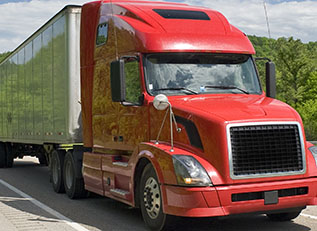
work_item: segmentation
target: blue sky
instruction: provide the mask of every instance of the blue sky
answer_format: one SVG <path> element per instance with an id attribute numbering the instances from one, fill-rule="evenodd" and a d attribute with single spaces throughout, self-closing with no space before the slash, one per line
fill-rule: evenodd
<path id="1" fill-rule="evenodd" d="M 0 53 L 13 50 L 61 9 L 66 5 L 71 4 L 81 5 L 84 3 L 93 0 L 0 0 Z M 285 37 L 293 37 L 296 39 L 300 39 L 304 42 L 317 41 L 317 0 L 266 0 L 266 6 L 268 15 L 271 34 L 272 38 Z M 190 5 L 202 6 L 214 9 L 220 11 L 228 19 L 230 23 L 237 27 L 245 33 L 249 35 L 265 36 L 268 37 L 268 30 L 265 18 L 263 0 L 156 0 L 159 1 L 170 1 L 186 3 Z"/>

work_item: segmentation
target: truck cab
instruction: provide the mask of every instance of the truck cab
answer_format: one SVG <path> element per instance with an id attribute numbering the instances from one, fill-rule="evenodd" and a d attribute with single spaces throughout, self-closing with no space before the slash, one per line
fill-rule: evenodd
<path id="1" fill-rule="evenodd" d="M 84 147 L 88 149 L 83 156 L 83 177 L 86 190 L 110 197 L 141 209 L 144 220 L 149 227 L 156 230 L 162 229 L 167 223 L 170 215 L 193 217 L 225 216 L 232 214 L 259 212 L 267 214 L 270 219 L 289 220 L 295 218 L 305 206 L 317 204 L 317 169 L 313 154 L 309 149 L 312 145 L 306 142 L 301 118 L 295 110 L 286 104 L 274 99 L 274 85 L 269 85 L 267 94 L 263 91 L 253 57 L 255 50 L 246 35 L 229 23 L 223 15 L 216 11 L 200 7 L 193 7 L 184 4 L 119 0 L 90 2 L 83 6 L 81 20 L 81 94 Z M 273 72 L 272 64 L 268 63 L 268 73 Z M 272 75 L 268 75 L 268 82 L 272 82 Z"/>

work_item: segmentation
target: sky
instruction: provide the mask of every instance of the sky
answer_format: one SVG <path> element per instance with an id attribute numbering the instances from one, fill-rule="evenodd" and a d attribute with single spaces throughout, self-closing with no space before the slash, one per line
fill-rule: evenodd
<path id="1" fill-rule="evenodd" d="M 66 5 L 71 4 L 80 5 L 91 0 L 0 0 L 0 53 L 13 50 L 18 46 L 54 15 Z M 265 0 L 268 18 L 269 22 L 270 34 L 272 38 L 287 37 L 293 37 L 306 43 L 312 41 L 317 41 L 317 0 Z M 264 7 L 264 0 L 159 0 L 162 1 L 171 1 L 185 3 L 190 5 L 201 6 L 211 8 L 221 12 L 228 19 L 230 23 L 237 27 L 248 35 L 252 35 L 269 37 Z"/>

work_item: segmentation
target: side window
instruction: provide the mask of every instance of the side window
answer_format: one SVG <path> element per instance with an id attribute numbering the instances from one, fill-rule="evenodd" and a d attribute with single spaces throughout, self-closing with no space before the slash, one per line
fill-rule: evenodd
<path id="1" fill-rule="evenodd" d="M 132 103 L 135 104 L 139 104 L 140 102 L 140 96 L 142 95 L 141 90 L 140 79 L 139 66 L 139 62 L 135 59 L 127 59 L 125 62 L 124 70 L 125 74 L 126 94 L 126 102 Z"/>
<path id="2" fill-rule="evenodd" d="M 108 32 L 108 23 L 101 23 L 103 24 L 99 24 L 97 29 L 96 44 L 98 46 L 103 45 L 107 42 Z"/>

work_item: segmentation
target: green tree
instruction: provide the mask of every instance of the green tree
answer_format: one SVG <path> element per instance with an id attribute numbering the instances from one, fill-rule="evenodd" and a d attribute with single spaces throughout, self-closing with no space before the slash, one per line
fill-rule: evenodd
<path id="1" fill-rule="evenodd" d="M 301 104 L 298 108 L 298 110 L 301 115 L 304 125 L 306 136 L 307 140 L 312 140 L 316 141 L 317 139 L 317 99 L 311 99 Z"/>
<path id="2" fill-rule="evenodd" d="M 277 40 L 275 46 L 276 52 L 277 78 L 277 90 L 278 98 L 294 107 L 296 110 L 300 104 L 304 102 L 305 98 L 305 92 L 311 87 L 306 85 L 309 78 L 311 73 L 314 69 L 313 63 L 310 57 L 310 53 L 306 45 L 299 40 L 295 40 L 292 38 L 284 39 L 286 38 L 281 38 Z"/>
<path id="3" fill-rule="evenodd" d="M 303 43 L 299 40 L 295 40 L 294 38 L 280 38 L 277 40 L 263 37 L 249 36 L 249 37 L 255 48 L 256 52 L 256 57 L 266 57 L 271 59 L 276 64 L 277 84 L 277 98 L 293 106 L 299 113 L 302 117 L 306 133 L 307 139 L 312 140 L 317 140 L 317 59 L 317 42 Z M 265 90 L 265 70 L 263 62 L 258 62 L 257 65 L 261 79 L 262 84 Z"/>
<path id="4" fill-rule="evenodd" d="M 274 45 L 275 45 L 276 41 L 275 39 L 270 39 L 265 37 L 249 36 L 248 36 L 256 51 L 255 57 L 265 58 L 269 58 L 269 59 L 274 61 L 275 53 L 275 49 L 273 49 Z M 267 61 L 258 61 L 256 62 L 262 86 L 265 91 L 265 62 Z"/>
<path id="5" fill-rule="evenodd" d="M 3 59 L 7 57 L 10 53 L 11 52 L 3 52 L 5 53 L 0 53 L 0 61 L 1 63 Z"/>

